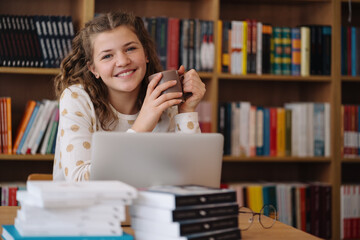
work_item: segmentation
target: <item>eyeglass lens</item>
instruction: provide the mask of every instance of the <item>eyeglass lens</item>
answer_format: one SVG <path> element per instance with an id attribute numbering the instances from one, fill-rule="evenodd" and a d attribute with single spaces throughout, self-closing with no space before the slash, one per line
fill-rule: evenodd
<path id="1" fill-rule="evenodd" d="M 262 209 L 260 213 L 260 221 L 261 225 L 265 228 L 271 228 L 274 224 L 277 218 L 277 215 L 275 207 L 271 205 L 265 205 Z"/>
<path id="2" fill-rule="evenodd" d="M 241 216 L 239 226 L 240 230 L 245 230 L 249 229 L 253 221 L 253 211 L 250 209 L 246 207 L 240 207 L 239 212 Z"/>

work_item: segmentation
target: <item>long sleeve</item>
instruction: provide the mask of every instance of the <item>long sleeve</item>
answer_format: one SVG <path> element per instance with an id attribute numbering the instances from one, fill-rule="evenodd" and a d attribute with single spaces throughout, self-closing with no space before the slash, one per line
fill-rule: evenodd
<path id="1" fill-rule="evenodd" d="M 88 180 L 90 175 L 90 170 L 91 166 L 90 162 L 91 156 L 91 140 L 92 134 L 96 129 L 96 121 L 94 108 L 89 97 L 84 90 L 78 87 L 70 87 L 64 91 L 60 99 L 59 109 L 60 113 L 58 132 L 58 139 L 55 152 L 54 173 L 54 180 L 65 178 L 66 180 L 75 181 Z"/>

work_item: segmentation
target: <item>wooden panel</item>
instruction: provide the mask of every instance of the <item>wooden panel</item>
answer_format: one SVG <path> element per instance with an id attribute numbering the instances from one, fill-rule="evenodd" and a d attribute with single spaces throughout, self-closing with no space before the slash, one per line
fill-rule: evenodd
<path id="1" fill-rule="evenodd" d="M 360 105 L 360 95 L 359 97 L 360 89 L 360 82 L 343 82 L 342 85 L 342 95 L 341 93 L 342 98 L 341 103 L 344 104 L 356 104 Z"/>
<path id="2" fill-rule="evenodd" d="M 313 181 L 330 182 L 329 169 L 330 163 L 277 163 L 271 162 L 267 163 L 261 162 L 254 163 L 248 162 L 244 163 L 234 162 L 223 162 L 222 173 L 222 182 L 249 182 L 253 181 L 257 182 L 262 181 L 278 181 L 282 182 L 297 181 L 301 181 L 306 182 Z"/>
<path id="3" fill-rule="evenodd" d="M 26 181 L 29 174 L 34 173 L 45 173 L 50 174 L 52 173 L 53 165 L 53 161 L 19 161 L 9 160 L 7 161 L 0 161 L 0 182 L 6 182 L 19 181 L 24 182 Z"/>
<path id="4" fill-rule="evenodd" d="M 360 2 L 355 2 L 352 0 L 351 2 L 351 6 L 352 14 L 349 22 L 349 14 L 350 12 L 349 7 L 349 3 L 348 1 L 344 2 L 341 4 L 342 14 L 341 24 L 345 26 L 355 26 L 360 27 Z"/>
<path id="5" fill-rule="evenodd" d="M 227 20 L 244 20 L 248 18 L 275 25 L 294 27 L 299 25 L 316 24 L 332 25 L 332 14 L 330 1 L 322 1 L 318 2 L 308 1 L 266 1 L 262 4 L 258 4 L 259 1 L 246 1 L 246 3 L 238 1 L 225 1 L 221 3 L 220 19 Z"/>
<path id="6" fill-rule="evenodd" d="M 330 83 L 325 83 L 289 82 L 283 82 L 253 81 L 249 80 L 249 81 L 244 80 L 240 81 L 231 81 L 221 80 L 219 83 L 219 101 L 249 101 L 255 105 L 260 105 L 268 107 L 283 106 L 284 103 L 298 101 L 307 101 L 330 102 Z"/>
<path id="7" fill-rule="evenodd" d="M 178 0 L 167 1 L 161 0 L 136 0 L 138 1 L 130 0 L 115 1 L 113 0 L 104 0 L 100 1 L 96 1 L 95 8 L 95 13 L 102 13 L 112 11 L 122 10 L 134 12 L 136 15 L 141 16 L 151 17 L 156 16 L 161 16 L 183 18 L 198 18 L 206 20 L 212 20 L 216 19 L 211 15 L 216 13 L 217 9 L 215 9 L 214 1 L 206 0 L 194 0 L 196 1 L 188 0 L 184 1 Z"/>
<path id="8" fill-rule="evenodd" d="M 342 184 L 360 184 L 359 171 L 360 173 L 360 163 L 358 162 L 356 163 L 349 162 L 345 163 L 342 163 L 342 174 L 341 172 L 342 180 Z"/>

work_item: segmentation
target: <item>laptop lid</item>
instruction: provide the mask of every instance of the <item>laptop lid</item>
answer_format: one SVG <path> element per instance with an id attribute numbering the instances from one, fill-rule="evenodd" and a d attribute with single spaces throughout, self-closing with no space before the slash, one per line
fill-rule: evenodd
<path id="1" fill-rule="evenodd" d="M 90 177 L 91 180 L 118 180 L 126 183 L 138 188 L 167 184 L 173 185 L 194 184 L 212 187 L 219 187 L 220 183 L 223 152 L 223 145 L 224 139 L 222 135 L 217 133 L 188 134 L 168 133 L 130 133 L 108 132 L 97 132 L 93 134 L 92 145 L 92 163 Z"/>

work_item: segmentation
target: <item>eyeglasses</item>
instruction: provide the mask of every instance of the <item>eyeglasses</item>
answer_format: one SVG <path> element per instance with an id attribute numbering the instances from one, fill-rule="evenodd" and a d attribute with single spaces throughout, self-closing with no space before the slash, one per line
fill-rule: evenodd
<path id="1" fill-rule="evenodd" d="M 240 207 L 239 210 L 239 214 L 241 214 L 240 223 L 240 230 L 244 230 L 242 231 L 248 230 L 251 226 L 253 222 L 256 215 L 259 215 L 259 221 L 263 228 L 268 229 L 272 227 L 275 223 L 277 219 L 277 213 L 276 208 L 272 205 L 264 205 L 262 209 L 261 209 L 259 213 L 255 212 L 253 212 L 250 208 L 244 207 Z"/>

